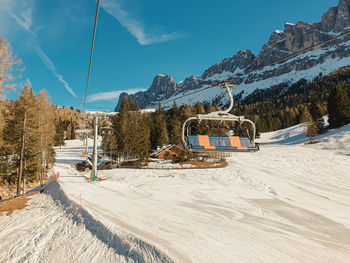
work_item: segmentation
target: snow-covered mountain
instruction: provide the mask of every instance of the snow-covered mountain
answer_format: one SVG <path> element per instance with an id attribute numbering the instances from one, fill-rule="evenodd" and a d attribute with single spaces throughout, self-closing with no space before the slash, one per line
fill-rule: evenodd
<path id="1" fill-rule="evenodd" d="M 146 91 L 130 95 L 126 93 L 121 93 L 116 110 L 120 107 L 121 99 L 125 96 L 131 96 L 134 101 L 138 101 L 141 108 L 154 108 L 160 101 L 165 108 L 171 107 L 174 100 L 179 106 L 187 103 L 206 102 L 215 102 L 222 106 L 229 102 L 225 91 L 218 86 L 220 81 L 230 78 L 234 80 L 238 87 L 233 89 L 233 95 L 239 95 L 243 98 L 250 94 L 257 89 L 267 89 L 274 85 L 286 82 L 292 84 L 303 78 L 309 80 L 319 76 L 328 74 L 339 68 L 350 65 L 350 34 L 322 45 L 302 54 L 292 57 L 272 66 L 266 66 L 287 56 L 338 36 L 350 30 L 350 0 L 339 0 L 338 6 L 330 8 L 322 17 L 321 22 L 310 24 L 302 21 L 295 24 L 286 23 L 284 30 L 277 30 L 271 34 L 268 44 L 264 44 L 259 54 L 255 56 L 250 50 L 241 50 L 231 57 L 225 59 L 209 68 L 200 76 L 191 76 L 177 84 L 170 75 L 156 75 L 150 88 Z M 183 98 L 178 98 L 187 94 L 192 94 Z"/>

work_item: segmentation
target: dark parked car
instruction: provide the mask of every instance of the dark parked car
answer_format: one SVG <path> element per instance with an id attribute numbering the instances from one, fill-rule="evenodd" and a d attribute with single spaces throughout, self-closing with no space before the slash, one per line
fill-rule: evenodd
<path id="1" fill-rule="evenodd" d="M 98 164 L 98 165 L 97 169 L 100 170 L 106 170 L 113 169 L 119 167 L 117 166 L 119 165 L 114 162 L 110 160 L 105 160 L 107 161 L 104 161 Z"/>
<path id="2" fill-rule="evenodd" d="M 87 161 L 85 160 L 76 164 L 76 167 L 78 171 L 87 171 L 92 170 L 92 165 Z"/>

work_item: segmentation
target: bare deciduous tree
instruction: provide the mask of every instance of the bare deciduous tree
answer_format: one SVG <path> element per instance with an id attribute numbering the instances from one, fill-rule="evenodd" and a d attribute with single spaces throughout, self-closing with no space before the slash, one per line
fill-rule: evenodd
<path id="1" fill-rule="evenodd" d="M 19 67 L 22 65 L 22 60 L 12 53 L 12 48 L 10 44 L 5 39 L 0 36 L 0 99 L 6 97 L 3 93 L 5 89 L 10 90 L 14 90 L 15 86 L 13 84 L 9 84 L 16 78 L 18 78 L 21 76 L 21 72 L 25 69 L 23 67 Z"/>

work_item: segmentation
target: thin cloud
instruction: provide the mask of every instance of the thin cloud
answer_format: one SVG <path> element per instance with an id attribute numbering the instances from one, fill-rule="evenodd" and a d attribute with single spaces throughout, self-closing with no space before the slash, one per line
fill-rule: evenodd
<path id="1" fill-rule="evenodd" d="M 54 64 L 44 51 L 42 50 L 40 46 L 36 45 L 35 44 L 34 48 L 37 54 L 43 63 L 51 72 L 56 78 L 59 82 L 61 82 L 67 91 L 72 94 L 72 96 L 76 98 L 77 97 L 73 90 L 70 88 L 69 84 L 65 81 L 63 77 L 58 71 Z M 32 9 L 30 8 L 26 8 L 28 9 L 23 10 L 17 15 L 11 10 L 8 11 L 8 12 L 12 18 L 13 17 L 18 25 L 20 26 L 31 35 L 35 38 L 35 35 L 31 29 L 33 24 L 32 13 Z"/>
<path id="2" fill-rule="evenodd" d="M 119 98 L 120 94 L 124 92 L 127 92 L 128 94 L 132 94 L 136 93 L 140 91 L 145 91 L 145 89 L 131 89 L 127 90 L 117 91 L 106 92 L 102 92 L 93 94 L 89 96 L 88 95 L 87 102 L 103 101 L 107 101 L 114 100 L 118 98 Z"/>
<path id="3" fill-rule="evenodd" d="M 11 11 L 9 11 L 9 14 L 15 19 L 16 23 L 25 29 L 26 31 L 31 33 L 31 28 L 33 23 L 32 18 L 32 10 L 33 9 L 29 8 L 25 10 L 18 16 L 16 15 Z"/>
<path id="4" fill-rule="evenodd" d="M 67 91 L 72 94 L 72 96 L 76 98 L 77 97 L 73 90 L 70 88 L 69 84 L 65 81 L 63 77 L 57 70 L 54 64 L 53 63 L 45 53 L 38 45 L 37 47 L 36 45 L 35 50 L 41 60 L 44 64 L 52 73 L 57 79 L 59 81 L 63 84 Z"/>
<path id="5" fill-rule="evenodd" d="M 103 0 L 101 5 L 104 10 L 111 15 L 116 18 L 123 27 L 127 29 L 130 34 L 134 36 L 140 45 L 147 45 L 164 42 L 175 40 L 183 37 L 184 35 L 178 32 L 168 33 L 162 33 L 158 34 L 154 33 L 146 33 L 145 27 L 143 23 L 130 16 L 128 12 L 122 8 L 122 6 L 115 0 Z"/>

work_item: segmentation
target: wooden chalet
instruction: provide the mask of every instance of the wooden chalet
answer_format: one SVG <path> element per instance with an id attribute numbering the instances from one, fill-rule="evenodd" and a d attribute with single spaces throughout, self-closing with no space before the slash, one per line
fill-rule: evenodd
<path id="1" fill-rule="evenodd" d="M 171 158 L 184 156 L 184 155 L 188 152 L 181 147 L 173 144 L 171 145 L 169 145 L 165 146 L 158 150 L 152 153 L 151 156 L 152 158 L 163 159 L 163 160 L 166 159 L 167 156 Z"/>

